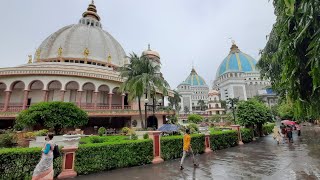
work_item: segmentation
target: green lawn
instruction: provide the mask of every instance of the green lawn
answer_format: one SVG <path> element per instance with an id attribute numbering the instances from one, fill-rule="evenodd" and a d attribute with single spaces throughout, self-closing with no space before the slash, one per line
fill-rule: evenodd
<path id="1" fill-rule="evenodd" d="M 109 143 L 118 142 L 127 141 L 131 141 L 128 136 L 114 135 L 116 136 L 93 136 L 85 137 L 81 138 L 80 143 L 80 144 L 84 144 L 99 143 L 103 143 L 107 142 L 105 143 L 111 142 Z"/>

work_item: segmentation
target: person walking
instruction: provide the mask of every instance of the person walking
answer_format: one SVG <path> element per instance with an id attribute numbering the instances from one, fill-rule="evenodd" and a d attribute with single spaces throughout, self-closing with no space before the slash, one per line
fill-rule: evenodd
<path id="1" fill-rule="evenodd" d="M 299 124 L 300 123 L 296 123 L 296 125 L 295 126 L 298 133 L 298 136 L 302 135 L 301 134 L 301 128 Z"/>
<path id="2" fill-rule="evenodd" d="M 37 164 L 35 168 L 32 176 L 32 180 L 53 180 L 54 173 L 53 166 L 53 154 L 54 144 L 52 140 L 53 138 L 53 134 L 51 133 L 49 133 L 46 138 L 46 142 L 42 150 L 42 156 L 39 163 Z"/>
<path id="3" fill-rule="evenodd" d="M 187 155 L 187 154 L 191 153 L 192 155 L 194 167 L 198 166 L 197 165 L 195 162 L 195 159 L 193 151 L 191 147 L 191 141 L 190 130 L 188 129 L 186 129 L 186 132 L 183 138 L 183 154 L 180 165 L 180 170 L 181 170 L 185 169 L 183 168 L 183 164 L 184 160 Z"/>
<path id="4" fill-rule="evenodd" d="M 292 129 L 293 130 L 291 126 L 287 125 L 286 131 L 287 131 L 288 142 L 291 143 L 293 143 L 292 133 Z"/>
<path id="5" fill-rule="evenodd" d="M 281 128 L 282 140 L 283 145 L 284 144 L 286 140 L 287 136 L 286 126 L 282 123 L 281 122 L 280 130 Z"/>
<path id="6" fill-rule="evenodd" d="M 277 144 L 280 144 L 281 138 L 282 137 L 277 126 L 274 126 L 273 133 L 273 137 L 277 142 Z"/>

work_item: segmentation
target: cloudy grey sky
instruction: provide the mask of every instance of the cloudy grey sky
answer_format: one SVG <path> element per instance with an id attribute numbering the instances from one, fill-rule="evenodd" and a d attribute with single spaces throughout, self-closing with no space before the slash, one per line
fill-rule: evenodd
<path id="1" fill-rule="evenodd" d="M 266 0 L 151 0 L 94 0 L 104 29 L 114 36 L 120 43 L 127 53 L 135 52 L 140 54 L 150 42 L 152 49 L 160 53 L 162 64 L 162 72 L 173 89 L 187 77 L 191 70 L 193 61 L 196 70 L 206 81 L 209 86 L 214 79 L 217 68 L 222 60 L 228 55 L 231 44 L 230 37 L 234 39 L 241 50 L 259 60 L 258 49 L 263 49 L 266 43 L 266 35 L 270 32 L 275 21 L 274 11 L 272 3 Z M 77 23 L 91 0 L 4 0 L 1 2 L 2 14 L 0 34 L 0 48 L 1 56 L 0 67 L 16 66 L 27 62 L 27 54 L 33 54 L 37 48 L 45 38 L 62 27 L 71 24 Z"/>

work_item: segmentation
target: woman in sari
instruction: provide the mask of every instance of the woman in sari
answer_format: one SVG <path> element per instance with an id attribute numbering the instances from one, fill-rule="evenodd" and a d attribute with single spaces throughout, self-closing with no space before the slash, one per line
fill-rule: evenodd
<path id="1" fill-rule="evenodd" d="M 279 144 L 281 140 L 281 138 L 282 138 L 280 133 L 278 127 L 274 126 L 273 133 L 273 137 L 277 142 L 277 144 Z"/>
<path id="2" fill-rule="evenodd" d="M 49 133 L 46 138 L 46 142 L 43 149 L 42 150 L 42 156 L 40 161 L 37 165 L 33 173 L 32 180 L 53 180 L 54 173 L 53 168 L 53 154 L 54 144 L 52 140 L 53 138 L 53 134 Z"/>

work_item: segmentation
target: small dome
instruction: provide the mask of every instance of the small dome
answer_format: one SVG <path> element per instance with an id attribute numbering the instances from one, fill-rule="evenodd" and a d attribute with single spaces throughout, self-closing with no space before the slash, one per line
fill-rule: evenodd
<path id="1" fill-rule="evenodd" d="M 210 96 L 219 95 L 219 91 L 214 90 L 210 90 L 208 94 L 208 96 Z"/>
<path id="2" fill-rule="evenodd" d="M 98 14 L 95 6 L 92 1 L 87 10 L 83 14 L 78 24 L 69 25 L 62 28 L 45 39 L 39 47 L 35 55 L 38 62 L 45 61 L 46 59 L 57 58 L 63 58 L 67 60 L 90 59 L 95 61 L 106 62 L 117 66 L 121 66 L 125 63 L 125 59 L 126 55 L 125 52 L 117 40 L 113 37 L 107 32 L 103 30 L 100 22 L 100 18 Z"/>
<path id="3" fill-rule="evenodd" d="M 142 52 L 142 56 L 146 56 L 150 58 L 151 59 L 155 58 L 160 59 L 160 56 L 158 52 L 156 51 L 151 50 L 150 45 L 149 43 L 148 48 L 148 49 Z"/>
<path id="4" fill-rule="evenodd" d="M 223 60 L 219 67 L 217 71 L 216 78 L 217 78 L 225 73 L 230 72 L 257 72 L 256 65 L 257 61 L 255 59 L 248 55 L 240 51 L 236 45 L 236 44 L 233 43 L 232 47 L 230 48 L 230 52 L 228 56 Z"/>
<path id="5" fill-rule="evenodd" d="M 202 77 L 197 74 L 194 68 L 192 68 L 192 70 L 190 74 L 184 82 L 190 84 L 192 86 L 207 86 L 205 81 Z"/>

